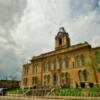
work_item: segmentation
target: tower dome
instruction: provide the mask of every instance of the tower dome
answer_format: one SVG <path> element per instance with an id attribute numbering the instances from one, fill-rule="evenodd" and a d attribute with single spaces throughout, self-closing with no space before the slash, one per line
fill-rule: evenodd
<path id="1" fill-rule="evenodd" d="M 65 29 L 63 28 L 65 27 L 60 27 L 59 30 L 59 32 L 64 33 L 66 33 Z"/>

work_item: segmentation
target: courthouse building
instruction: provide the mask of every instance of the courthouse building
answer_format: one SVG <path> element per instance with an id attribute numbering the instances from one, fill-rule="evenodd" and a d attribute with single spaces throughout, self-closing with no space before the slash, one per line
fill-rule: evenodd
<path id="1" fill-rule="evenodd" d="M 71 45 L 70 40 L 71 42 L 69 34 L 67 33 L 63 27 L 62 26 L 59 30 L 59 31 L 55 37 L 55 50 L 50 52 L 45 53 L 37 56 L 33 56 L 31 60 L 31 63 L 24 64 L 22 70 L 22 74 L 21 87 L 27 87 L 31 88 L 35 86 L 37 87 L 41 87 L 45 86 L 52 87 L 71 84 L 69 85 L 73 87 L 76 82 L 79 86 L 80 82 L 90 83 L 89 82 L 96 84 L 100 84 L 100 47 L 98 47 L 92 48 L 90 44 L 87 42 L 82 43 L 74 45 Z"/>

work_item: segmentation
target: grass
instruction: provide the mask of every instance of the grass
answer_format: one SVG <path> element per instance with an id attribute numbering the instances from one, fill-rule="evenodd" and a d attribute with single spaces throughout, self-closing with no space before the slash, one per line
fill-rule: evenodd
<path id="1" fill-rule="evenodd" d="M 87 96 L 96 97 L 100 96 L 100 86 L 99 88 L 93 87 L 95 88 L 83 88 L 85 89 L 79 88 L 62 88 L 56 89 L 50 93 L 50 96 Z"/>
<path id="2" fill-rule="evenodd" d="M 23 94 L 23 93 L 22 89 L 10 89 L 12 90 L 8 90 L 7 89 L 6 94 Z"/>
<path id="3" fill-rule="evenodd" d="M 50 95 L 51 96 L 85 96 L 96 97 L 100 97 L 100 87 L 94 87 L 92 88 L 58 88 L 51 92 Z M 16 94 L 14 95 L 18 94 L 19 95 L 25 93 L 25 90 L 27 93 L 27 89 L 21 90 L 23 89 L 10 89 L 12 90 L 8 90 L 7 89 L 6 94 Z"/>

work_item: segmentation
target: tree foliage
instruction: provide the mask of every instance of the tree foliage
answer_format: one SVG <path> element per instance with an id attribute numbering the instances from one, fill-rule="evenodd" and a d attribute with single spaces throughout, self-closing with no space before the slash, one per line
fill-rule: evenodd
<path id="1" fill-rule="evenodd" d="M 11 80 L 0 80 L 0 88 L 15 88 L 19 87 L 19 81 Z"/>

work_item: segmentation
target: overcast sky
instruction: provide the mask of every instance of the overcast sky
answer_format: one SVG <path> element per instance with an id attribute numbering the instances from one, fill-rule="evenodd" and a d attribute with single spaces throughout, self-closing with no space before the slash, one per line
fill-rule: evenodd
<path id="1" fill-rule="evenodd" d="M 81 42 L 88 41 L 93 47 L 98 46 L 100 46 L 100 0 L 0 0 L 0 79 L 1 77 L 10 76 L 17 76 L 18 79 L 20 79 L 21 73 L 22 64 L 27 62 L 33 57 L 31 56 L 37 55 L 41 53 L 47 52 L 51 50 L 54 50 L 54 38 L 57 33 L 59 29 L 59 27 L 65 27 L 66 32 L 68 32 L 71 38 L 71 44 L 76 44 Z"/>

